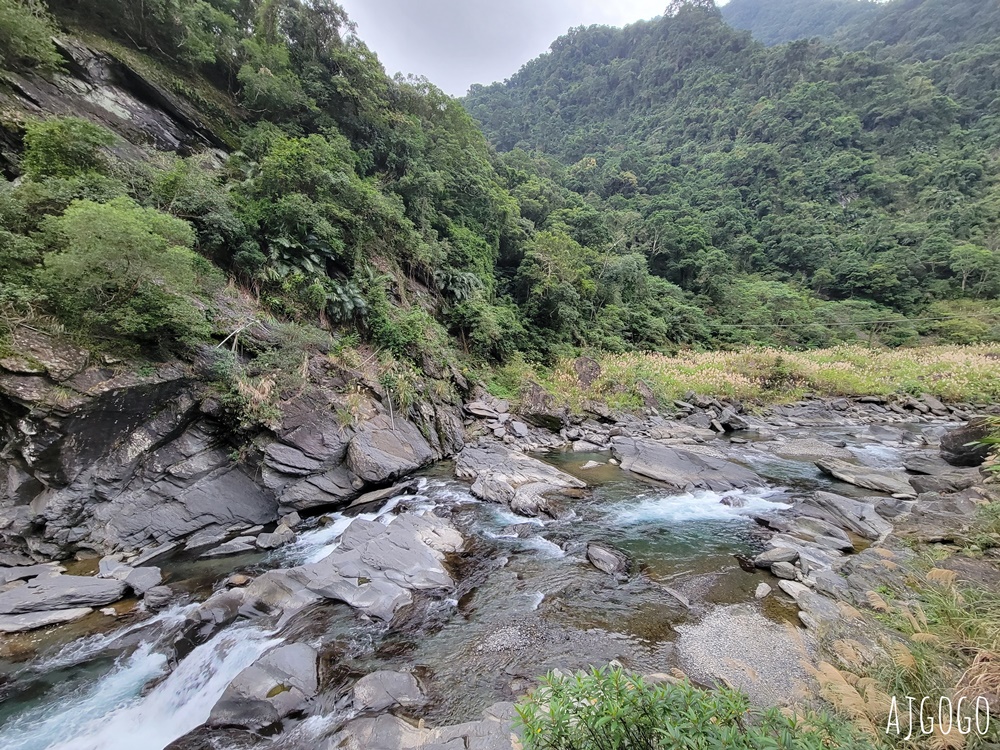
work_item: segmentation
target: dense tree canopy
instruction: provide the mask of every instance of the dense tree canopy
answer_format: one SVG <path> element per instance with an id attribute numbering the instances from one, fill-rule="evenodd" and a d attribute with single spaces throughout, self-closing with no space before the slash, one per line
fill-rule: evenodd
<path id="1" fill-rule="evenodd" d="M 0 40 L 7 40 L 0 67 L 21 72 L 63 64 L 51 38 L 78 30 L 164 70 L 172 88 L 198 106 L 223 99 L 238 131 L 225 164 L 198 156 L 122 160 L 113 135 L 88 121 L 68 117 L 8 123 L 23 143 L 19 182 L 0 184 L 0 306 L 19 315 L 49 314 L 97 342 L 120 336 L 134 346 L 174 348 L 225 335 L 210 282 L 217 267 L 279 318 L 352 331 L 391 354 L 425 365 L 454 351 L 495 362 L 520 352 L 542 359 L 592 346 L 614 351 L 763 343 L 814 347 L 859 338 L 906 345 L 929 333 L 970 341 L 996 336 L 995 300 L 1000 287 L 1000 189 L 996 181 L 1000 123 L 996 117 L 998 46 L 977 30 L 968 46 L 948 42 L 924 62 L 912 57 L 935 34 L 926 19 L 951 27 L 953 14 L 930 1 L 896 0 L 899 35 L 862 51 L 844 52 L 816 40 L 769 48 L 727 25 L 711 0 L 673 2 L 664 17 L 622 28 L 575 28 L 508 82 L 474 89 L 461 103 L 423 79 L 391 79 L 332 0 L 99 0 L 0 2 Z M 115 258 L 129 262 L 138 307 L 130 307 L 113 275 Z M 100 237 L 74 231 L 90 220 L 106 224 Z M 104 302 L 88 310 L 80 290 Z M 950 325 L 956 314 L 982 324 Z"/>
<path id="2" fill-rule="evenodd" d="M 813 345 L 838 339 L 838 330 L 868 314 L 888 321 L 899 315 L 915 317 L 937 300 L 967 297 L 992 301 L 998 292 L 994 270 L 1000 248 L 995 122 L 986 103 L 993 84 L 973 80 L 967 51 L 932 65 L 896 62 L 877 51 L 843 53 L 818 42 L 798 42 L 769 50 L 727 26 L 712 10 L 686 4 L 670 16 L 616 30 L 603 27 L 576 28 L 506 83 L 474 87 L 465 103 L 507 160 L 553 160 L 547 170 L 602 220 L 605 229 L 577 242 L 645 259 L 650 270 L 690 294 L 708 314 L 718 341 L 745 341 L 749 322 L 751 339 Z M 558 217 L 532 204 L 531 217 L 544 228 Z M 902 325 L 893 327 L 902 341 L 917 332 Z M 607 230 L 613 224 L 626 234 L 613 243 Z M 972 46 L 976 59 L 988 53 Z"/>

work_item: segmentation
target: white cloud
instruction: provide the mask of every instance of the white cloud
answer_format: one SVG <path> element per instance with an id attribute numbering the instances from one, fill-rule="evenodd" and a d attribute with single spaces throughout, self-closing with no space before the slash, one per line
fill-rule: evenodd
<path id="1" fill-rule="evenodd" d="M 621 25 L 662 14 L 668 0 L 515 0 L 340 0 L 358 26 L 358 34 L 379 56 L 390 75 L 399 72 L 423 75 L 450 94 L 463 95 L 472 83 L 488 83 L 509 78 L 526 62 L 547 50 L 552 41 L 572 27 L 593 24 Z"/>

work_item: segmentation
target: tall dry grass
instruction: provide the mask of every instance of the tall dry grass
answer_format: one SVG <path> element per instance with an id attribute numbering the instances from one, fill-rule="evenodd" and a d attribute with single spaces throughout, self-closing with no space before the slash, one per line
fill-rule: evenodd
<path id="1" fill-rule="evenodd" d="M 564 404 L 577 409 L 590 399 L 603 401 L 616 408 L 638 408 L 644 404 L 639 390 L 649 390 L 665 405 L 692 392 L 762 404 L 793 400 L 807 393 L 825 396 L 840 396 L 929 394 L 950 402 L 992 402 L 1000 399 L 1000 345 L 926 347 L 907 349 L 871 349 L 854 345 L 796 353 L 769 348 L 719 352 L 688 352 L 673 356 L 651 353 L 602 354 L 596 357 L 602 374 L 588 387 L 581 386 L 572 359 L 561 360 L 548 369 L 517 362 L 502 369 L 492 379 L 497 390 L 510 397 L 513 385 L 534 379 Z"/>

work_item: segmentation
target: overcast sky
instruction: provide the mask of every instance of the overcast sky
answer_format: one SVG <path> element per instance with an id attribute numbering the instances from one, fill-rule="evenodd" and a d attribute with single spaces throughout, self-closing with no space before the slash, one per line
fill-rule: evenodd
<path id="1" fill-rule="evenodd" d="M 596 24 L 623 25 L 662 14 L 669 0 L 339 0 L 358 26 L 358 34 L 378 55 L 390 75 L 400 72 L 422 75 L 451 95 L 463 96 L 472 83 L 488 83 L 509 78 L 526 62 L 543 53 L 556 38 L 574 26 Z"/>

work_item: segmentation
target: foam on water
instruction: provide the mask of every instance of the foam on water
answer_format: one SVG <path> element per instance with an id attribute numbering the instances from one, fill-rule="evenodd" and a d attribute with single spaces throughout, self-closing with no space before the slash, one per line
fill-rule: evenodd
<path id="1" fill-rule="evenodd" d="M 746 517 L 749 513 L 769 510 L 786 509 L 792 506 L 773 499 L 782 493 L 778 490 L 733 491 L 722 493 L 704 490 L 673 495 L 660 493 L 639 495 L 636 502 L 618 504 L 610 509 L 610 519 L 618 525 L 627 525 L 649 523 L 678 523 L 696 521 L 731 520 Z M 739 498 L 743 503 L 743 507 L 732 507 L 721 502 L 728 497 Z"/>
<path id="2" fill-rule="evenodd" d="M 497 524 L 503 527 L 524 524 L 536 525 L 540 527 L 544 527 L 544 523 L 540 518 L 522 516 L 502 506 L 497 505 L 493 510 L 493 514 L 496 520 Z"/>
<path id="3" fill-rule="evenodd" d="M 162 682 L 143 698 L 140 694 L 144 685 L 167 672 L 167 659 L 146 643 L 70 703 L 55 701 L 19 717 L 16 723 L 0 732 L 0 746 L 8 750 L 159 750 L 205 722 L 215 704 L 234 678 L 280 640 L 255 628 L 233 628 L 197 648 Z"/>
<path id="4" fill-rule="evenodd" d="M 87 689 L 68 695 L 59 690 L 44 703 L 19 715 L 0 729 L 0 746 L 7 750 L 45 750 L 56 747 L 75 750 L 81 750 L 91 745 L 77 744 L 77 736 L 83 726 L 94 721 L 100 721 L 104 716 L 133 701 L 148 682 L 165 674 L 168 668 L 167 658 L 162 654 L 154 652 L 151 644 L 145 643 L 131 655 L 120 662 L 108 673 L 100 678 Z M 131 733 L 126 730 L 124 740 Z"/>
<path id="5" fill-rule="evenodd" d="M 525 538 L 521 540 L 525 547 L 536 551 L 542 556 L 548 558 L 559 559 L 566 557 L 566 553 L 560 546 L 540 535 Z"/>

